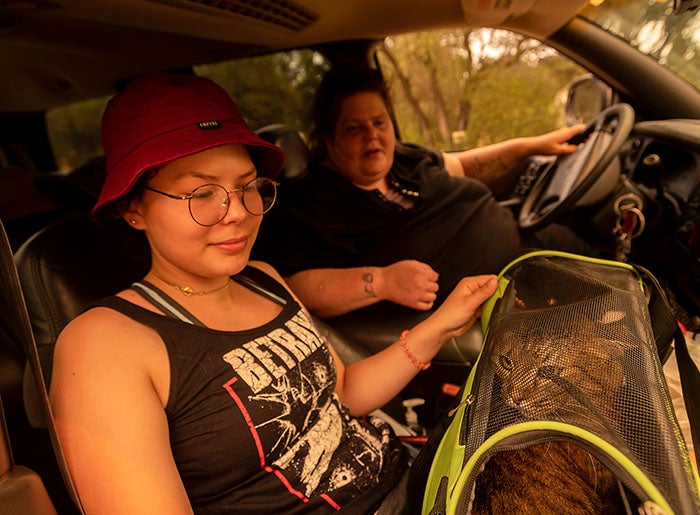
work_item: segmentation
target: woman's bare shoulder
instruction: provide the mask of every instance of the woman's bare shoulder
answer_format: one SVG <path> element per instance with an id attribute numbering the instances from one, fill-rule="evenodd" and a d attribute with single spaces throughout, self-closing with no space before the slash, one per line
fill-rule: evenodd
<path id="1" fill-rule="evenodd" d="M 62 331 L 56 343 L 56 353 L 90 355 L 94 358 L 99 358 L 104 355 L 122 354 L 127 353 L 132 349 L 138 349 L 142 352 L 154 345 L 159 345 L 160 339 L 156 332 L 152 329 L 112 309 L 105 307 L 95 307 L 74 318 Z"/>
<path id="2" fill-rule="evenodd" d="M 130 391 L 136 391 L 143 395 L 156 394 L 164 407 L 168 397 L 169 379 L 168 355 L 162 340 L 156 331 L 118 312 L 106 307 L 97 307 L 85 312 L 70 322 L 59 336 L 54 351 L 53 367 L 51 385 L 52 395 L 55 400 L 57 390 L 78 392 L 86 398 L 104 399 L 114 395 L 115 389 L 122 389 L 129 385 Z"/>

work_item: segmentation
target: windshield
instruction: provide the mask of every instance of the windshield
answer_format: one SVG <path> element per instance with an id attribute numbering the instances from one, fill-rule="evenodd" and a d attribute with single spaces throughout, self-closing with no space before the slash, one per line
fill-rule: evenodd
<path id="1" fill-rule="evenodd" d="M 674 0 L 589 0 L 589 4 L 580 12 L 584 17 L 608 31 L 627 41 L 642 52 L 650 56 L 695 86 L 700 90 L 700 70 L 698 53 L 700 49 L 700 9 L 674 14 Z"/>

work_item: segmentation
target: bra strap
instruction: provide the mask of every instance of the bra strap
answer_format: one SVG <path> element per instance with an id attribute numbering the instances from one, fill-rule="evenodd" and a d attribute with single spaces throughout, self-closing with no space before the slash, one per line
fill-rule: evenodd
<path id="1" fill-rule="evenodd" d="M 242 274 L 231 276 L 231 279 L 249 289 L 254 291 L 279 305 L 284 307 L 287 303 L 286 299 L 277 294 L 259 283 L 252 278 Z"/>
<path id="2" fill-rule="evenodd" d="M 199 327 L 207 327 L 203 323 L 168 295 L 151 283 L 145 280 L 141 280 L 132 284 L 131 288 L 149 302 L 159 309 L 170 318 L 174 318 Z"/>

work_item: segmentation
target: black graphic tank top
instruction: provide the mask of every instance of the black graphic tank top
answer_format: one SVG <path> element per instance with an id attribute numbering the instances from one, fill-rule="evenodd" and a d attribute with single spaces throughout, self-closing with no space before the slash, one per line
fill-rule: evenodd
<path id="1" fill-rule="evenodd" d="M 156 330 L 164 342 L 170 360 L 170 391 L 166 410 L 173 454 L 194 511 L 204 514 L 261 513 L 329 513 L 341 508 L 348 513 L 369 513 L 397 481 L 405 467 L 405 456 L 401 445 L 387 424 L 376 418 L 359 419 L 350 415 L 334 393 L 336 373 L 332 356 L 313 324 L 282 285 L 258 269 L 248 267 L 234 279 L 245 279 L 260 287 L 254 290 L 283 300 L 283 311 L 272 321 L 258 328 L 235 332 L 221 331 L 194 325 L 147 310 L 115 296 L 103 299 L 94 305 L 108 307 Z"/>

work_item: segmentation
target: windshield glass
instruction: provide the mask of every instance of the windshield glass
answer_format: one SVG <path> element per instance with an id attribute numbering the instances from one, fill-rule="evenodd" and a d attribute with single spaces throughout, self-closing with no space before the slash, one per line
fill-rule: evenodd
<path id="1" fill-rule="evenodd" d="M 700 90 L 700 55 L 700 9 L 674 14 L 674 0 L 589 0 L 589 4 L 580 12 L 583 16 L 608 31 L 624 39 L 642 52 L 650 56 L 685 79 Z"/>

